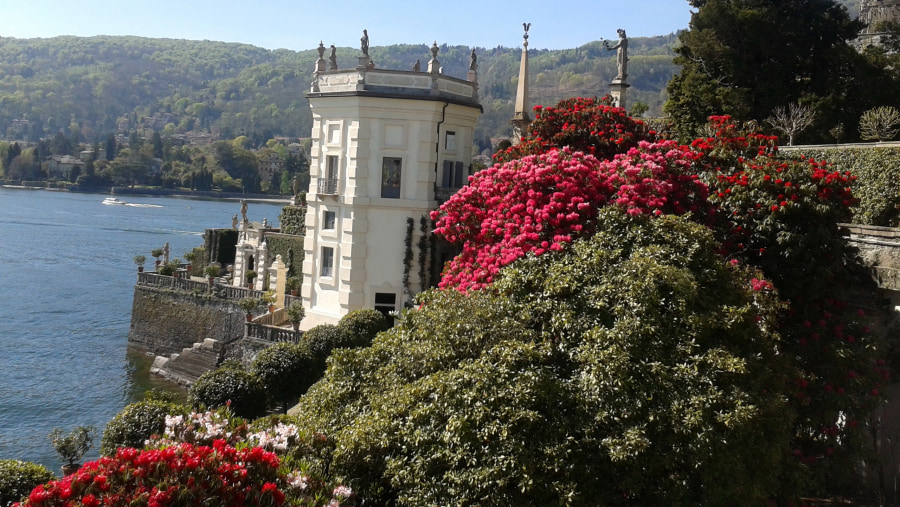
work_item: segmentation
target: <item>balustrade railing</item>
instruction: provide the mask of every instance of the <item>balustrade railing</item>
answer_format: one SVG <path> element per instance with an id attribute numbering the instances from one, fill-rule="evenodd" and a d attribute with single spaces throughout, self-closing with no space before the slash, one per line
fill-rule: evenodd
<path id="1" fill-rule="evenodd" d="M 280 342 L 285 342 L 298 343 L 303 332 L 280 327 L 267 325 L 257 322 L 251 322 L 246 324 L 246 336 L 252 338 L 275 343 Z"/>
<path id="2" fill-rule="evenodd" d="M 318 194 L 328 194 L 332 195 L 337 194 L 338 182 L 337 178 L 318 178 Z"/>
<path id="3" fill-rule="evenodd" d="M 150 272 L 142 272 L 138 274 L 137 285 L 161 288 L 166 288 L 188 292 L 203 291 L 208 291 L 210 287 L 208 283 L 192 280 L 185 278 L 177 278 Z M 242 287 L 237 287 L 229 285 L 215 283 L 215 287 L 223 291 L 225 299 L 239 299 L 247 297 L 251 297 L 262 298 L 264 291 L 253 290 Z"/>

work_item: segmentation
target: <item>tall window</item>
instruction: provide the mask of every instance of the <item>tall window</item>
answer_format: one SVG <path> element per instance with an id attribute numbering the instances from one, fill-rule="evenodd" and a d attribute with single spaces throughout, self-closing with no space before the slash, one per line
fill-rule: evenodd
<path id="1" fill-rule="evenodd" d="M 334 270 L 334 249 L 331 247 L 322 247 L 321 265 L 321 269 L 320 273 L 322 277 L 332 277 Z"/>
<path id="2" fill-rule="evenodd" d="M 335 229 L 336 219 L 336 211 L 323 211 L 323 224 L 322 229 L 327 230 L 331 230 Z"/>
<path id="3" fill-rule="evenodd" d="M 400 194 L 402 158 L 383 157 L 383 161 L 381 198 L 399 198 Z"/>
<path id="4" fill-rule="evenodd" d="M 323 194 L 337 194 L 337 188 L 338 162 L 338 157 L 330 155 L 326 157 L 326 167 L 324 177 L 320 177 L 319 184 L 318 193 Z"/>
<path id="5" fill-rule="evenodd" d="M 443 163 L 443 169 L 441 181 L 441 186 L 447 188 L 461 188 L 466 181 L 466 176 L 463 163 L 445 160 Z"/>

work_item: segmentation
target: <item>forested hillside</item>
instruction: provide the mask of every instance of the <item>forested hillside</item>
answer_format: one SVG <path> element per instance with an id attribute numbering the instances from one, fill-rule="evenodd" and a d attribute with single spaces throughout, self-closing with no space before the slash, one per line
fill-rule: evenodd
<path id="1" fill-rule="evenodd" d="M 0 138 L 34 140 L 61 132 L 87 142 L 103 141 L 109 133 L 122 133 L 149 128 L 163 133 L 208 132 L 226 139 L 244 134 L 257 144 L 276 136 L 308 137 L 311 127 L 311 115 L 303 92 L 307 90 L 317 51 L 269 50 L 245 44 L 113 36 L 36 39 L 0 38 Z M 555 51 L 531 49 L 532 104 L 549 104 L 571 95 L 604 95 L 615 72 L 614 54 L 595 41 L 574 49 Z M 497 47 L 492 49 L 478 48 L 480 96 L 485 111 L 477 133 L 479 140 L 508 133 L 517 84 L 520 48 Z M 675 34 L 666 36 L 630 39 L 630 104 L 640 101 L 650 106 L 651 115 L 660 112 L 666 83 L 677 69 L 671 64 Z M 377 68 L 408 70 L 418 58 L 425 64 L 430 55 L 427 44 L 373 47 L 370 52 Z M 469 63 L 469 46 L 443 46 L 438 57 L 448 75 L 464 77 Z M 355 67 L 358 48 L 341 47 L 337 52 L 340 68 Z"/>

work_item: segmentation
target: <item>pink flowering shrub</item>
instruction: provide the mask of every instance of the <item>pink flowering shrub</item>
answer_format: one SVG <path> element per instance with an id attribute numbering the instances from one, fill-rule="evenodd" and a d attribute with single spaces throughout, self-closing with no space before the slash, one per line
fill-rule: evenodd
<path id="1" fill-rule="evenodd" d="M 492 282 L 499 269 L 530 253 L 540 255 L 547 251 L 556 250 L 589 231 L 599 208 L 606 205 L 619 206 L 631 214 L 681 214 L 692 212 L 701 217 L 710 216 L 706 185 L 691 176 L 691 166 L 697 155 L 671 141 L 652 143 L 641 141 L 639 146 L 611 160 L 603 160 L 567 149 L 557 150 L 485 169 L 470 178 L 470 183 L 431 214 L 436 223 L 435 233 L 462 246 L 462 252 L 446 269 L 440 287 L 454 287 L 463 291 L 481 288 Z"/>

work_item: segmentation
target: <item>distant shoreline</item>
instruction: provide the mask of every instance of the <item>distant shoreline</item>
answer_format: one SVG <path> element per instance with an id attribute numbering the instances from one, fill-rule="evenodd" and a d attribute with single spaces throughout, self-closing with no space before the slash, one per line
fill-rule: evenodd
<path id="1" fill-rule="evenodd" d="M 244 194 L 233 192 L 189 191 L 170 189 L 127 188 L 115 187 L 108 190 L 98 189 L 83 190 L 70 188 L 66 189 L 38 186 L 14 185 L 3 184 L 0 188 L 19 190 L 39 190 L 63 192 L 86 193 L 119 196 L 123 195 L 153 197 L 170 197 L 206 200 L 236 201 L 245 200 L 249 202 L 279 203 L 290 204 L 292 199 L 284 197 L 275 197 L 264 194 Z"/>

